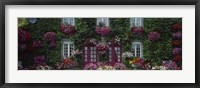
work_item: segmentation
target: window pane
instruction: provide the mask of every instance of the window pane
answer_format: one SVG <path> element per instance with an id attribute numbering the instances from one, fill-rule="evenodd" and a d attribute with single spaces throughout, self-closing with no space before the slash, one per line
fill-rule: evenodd
<path id="1" fill-rule="evenodd" d="M 120 59 L 118 59 L 118 62 L 120 62 Z"/>
<path id="2" fill-rule="evenodd" d="M 86 50 L 89 48 L 85 47 L 85 51 Z"/>
<path id="3" fill-rule="evenodd" d="M 87 62 L 87 59 L 85 59 L 85 62 Z"/>

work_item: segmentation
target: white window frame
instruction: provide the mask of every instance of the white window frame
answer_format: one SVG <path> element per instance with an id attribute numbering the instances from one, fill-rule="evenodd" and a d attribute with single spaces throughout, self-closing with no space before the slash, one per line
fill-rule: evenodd
<path id="1" fill-rule="evenodd" d="M 66 25 L 65 23 L 66 21 L 69 25 L 73 25 L 74 27 L 75 23 L 75 18 L 62 18 L 62 24 Z M 71 23 L 71 21 L 72 21 L 72 22 Z"/>
<path id="2" fill-rule="evenodd" d="M 106 25 L 104 26 L 109 26 L 109 18 L 97 18 L 97 22 L 96 22 L 98 26 L 100 21 L 101 22 L 102 22 Z M 106 22 L 107 23 L 104 22 L 105 20 Z"/>
<path id="3" fill-rule="evenodd" d="M 62 56 L 65 60 L 65 58 L 69 58 L 70 56 L 71 55 L 69 54 L 73 52 L 74 48 L 74 43 L 70 41 L 66 40 L 65 39 L 62 43 Z M 65 44 L 67 44 L 68 48 L 66 49 L 68 50 L 67 57 L 64 52 L 65 52 L 64 47 Z M 70 53 L 70 43 L 71 44 L 73 44 L 73 49 Z"/>
<path id="4" fill-rule="evenodd" d="M 143 18 L 130 18 L 130 24 L 131 28 L 134 27 L 143 27 Z M 133 26 L 133 24 L 134 24 L 134 25 Z"/>
<path id="5" fill-rule="evenodd" d="M 134 56 L 137 56 L 137 49 L 136 45 L 140 45 L 140 58 L 144 57 L 143 56 L 143 44 L 140 42 L 132 42 L 132 47 L 130 48 L 134 49 L 135 53 L 134 51 Z"/>

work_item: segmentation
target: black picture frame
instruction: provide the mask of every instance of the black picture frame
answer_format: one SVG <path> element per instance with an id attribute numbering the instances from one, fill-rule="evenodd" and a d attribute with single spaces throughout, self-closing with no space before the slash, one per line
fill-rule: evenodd
<path id="1" fill-rule="evenodd" d="M 200 62 L 199 57 L 200 54 L 198 54 L 200 49 L 199 47 L 200 41 L 199 42 L 200 32 L 200 5 L 200 0 L 2 0 L 0 5 L 1 12 L 0 19 L 1 20 L 0 27 L 0 76 L 0 87 L 5 88 L 27 88 L 25 87 L 32 88 L 30 87 L 35 88 L 35 87 L 40 88 L 45 88 L 43 87 L 50 88 L 55 88 L 53 87 L 60 88 L 58 87 L 63 88 L 69 87 L 67 88 L 86 87 L 84 88 L 92 87 L 90 88 L 96 87 L 100 87 L 98 88 L 105 87 L 119 87 L 125 87 L 129 88 L 136 87 L 142 88 L 140 87 L 161 88 L 159 87 L 173 88 L 200 88 L 199 71 Z M 5 75 L 6 77 L 5 70 L 5 43 L 5 16 L 5 6 L 7 5 L 195 5 L 195 54 L 195 83 L 122 83 L 124 84 L 117 83 L 119 84 L 113 83 L 109 83 L 105 84 L 101 83 L 89 84 L 88 83 L 84 84 L 82 83 L 76 84 L 64 83 L 66 84 L 60 83 L 52 84 L 46 83 L 19 83 L 5 83 Z"/>

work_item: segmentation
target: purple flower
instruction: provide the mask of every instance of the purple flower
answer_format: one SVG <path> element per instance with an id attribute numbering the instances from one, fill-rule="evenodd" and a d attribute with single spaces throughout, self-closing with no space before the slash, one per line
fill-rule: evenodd
<path id="1" fill-rule="evenodd" d="M 34 59 L 34 64 L 38 66 L 39 65 L 45 65 L 45 60 L 46 60 L 45 56 L 35 56 Z"/>
<path id="2" fill-rule="evenodd" d="M 96 30 L 95 30 L 97 34 L 101 34 L 99 35 L 104 36 L 108 34 L 111 30 L 109 27 L 104 26 L 102 27 L 96 27 Z"/>
<path id="3" fill-rule="evenodd" d="M 141 27 L 132 27 L 131 29 L 132 33 L 134 33 L 140 35 L 144 32 L 144 29 Z"/>
<path id="4" fill-rule="evenodd" d="M 56 41 L 56 36 L 55 32 L 46 32 L 43 37 L 45 41 L 49 42 Z"/>
<path id="5" fill-rule="evenodd" d="M 163 61 L 162 65 L 164 66 L 166 70 L 174 70 L 178 69 L 176 62 L 172 61 Z"/>
<path id="6" fill-rule="evenodd" d="M 182 39 L 182 33 L 180 32 L 175 32 L 177 33 L 173 33 L 173 38 L 176 39 Z"/>
<path id="7" fill-rule="evenodd" d="M 152 41 L 153 42 L 154 42 L 160 39 L 160 34 L 157 32 L 150 32 L 148 35 L 148 40 Z"/>
<path id="8" fill-rule="evenodd" d="M 181 48 L 174 48 L 172 52 L 173 54 L 174 55 L 179 54 L 183 51 L 182 50 Z"/>
<path id="9" fill-rule="evenodd" d="M 88 64 L 84 67 L 84 70 L 96 70 L 97 69 L 97 65 L 92 63 Z"/>

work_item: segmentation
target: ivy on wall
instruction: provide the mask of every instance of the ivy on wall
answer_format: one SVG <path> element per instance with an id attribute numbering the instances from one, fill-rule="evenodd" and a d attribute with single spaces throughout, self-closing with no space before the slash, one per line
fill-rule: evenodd
<path id="1" fill-rule="evenodd" d="M 117 36 L 121 38 L 122 48 L 123 46 L 123 51 L 130 51 L 131 49 L 131 43 L 138 40 L 142 42 L 143 44 L 143 54 L 144 58 L 151 62 L 153 64 L 161 64 L 161 61 L 164 60 L 168 59 L 172 59 L 171 55 L 172 49 L 172 44 L 171 46 L 172 38 L 172 33 L 171 26 L 175 23 L 181 23 L 183 19 L 179 18 L 145 18 L 144 21 L 144 32 L 143 34 L 139 36 L 134 34 L 130 31 L 131 27 L 130 26 L 130 19 L 128 18 L 110 18 L 110 23 L 109 25 L 112 30 L 109 35 L 105 35 L 105 40 L 108 41 L 112 39 L 113 37 Z M 56 62 L 61 60 L 61 43 L 62 39 L 68 39 L 74 42 L 75 46 L 75 50 L 76 49 L 82 50 L 83 43 L 86 38 L 94 38 L 99 41 L 102 37 L 95 32 L 96 24 L 96 18 L 76 18 L 75 21 L 76 33 L 72 36 L 65 35 L 65 34 L 61 32 L 60 28 L 61 24 L 61 19 L 59 18 L 38 18 L 36 23 L 34 24 L 29 24 L 23 27 L 23 29 L 27 30 L 31 34 L 32 40 L 41 40 L 43 45 L 43 48 L 33 51 L 32 50 L 29 54 L 29 58 L 30 57 L 25 64 L 29 64 L 34 61 L 32 61 L 34 56 L 39 55 L 45 55 L 47 58 L 47 64 L 53 65 Z M 44 42 L 43 39 L 43 35 L 47 32 L 55 32 L 56 34 L 56 48 L 52 49 L 47 48 L 48 44 L 48 43 Z M 153 42 L 149 41 L 147 37 L 148 33 L 153 31 L 156 31 L 160 33 L 161 37 L 159 41 L 155 42 Z"/>

